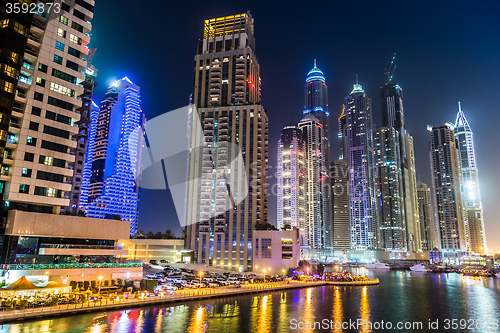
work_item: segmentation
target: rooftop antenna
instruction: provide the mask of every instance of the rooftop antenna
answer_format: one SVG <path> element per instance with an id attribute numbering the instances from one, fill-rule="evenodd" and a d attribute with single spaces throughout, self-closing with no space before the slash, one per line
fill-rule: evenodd
<path id="1" fill-rule="evenodd" d="M 358 74 L 356 74 L 356 84 L 359 84 L 358 79 Z"/>
<path id="2" fill-rule="evenodd" d="M 392 81 L 394 73 L 395 70 L 397 65 L 395 63 L 396 53 L 394 53 L 393 57 L 390 64 L 389 69 L 385 68 L 385 70 L 384 74 L 387 75 L 387 84 L 390 84 Z M 392 68 L 392 73 L 391 71 Z M 394 68 L 393 66 L 394 64 Z"/>
<path id="3" fill-rule="evenodd" d="M 314 68 L 318 67 L 316 65 L 316 59 L 314 59 Z"/>
<path id="4" fill-rule="evenodd" d="M 460 114 L 462 112 L 461 108 L 461 104 L 459 100 L 458 102 L 459 110 Z"/>

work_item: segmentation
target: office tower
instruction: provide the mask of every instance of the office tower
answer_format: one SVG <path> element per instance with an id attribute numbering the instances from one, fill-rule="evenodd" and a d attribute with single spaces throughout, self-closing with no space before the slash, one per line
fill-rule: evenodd
<path id="1" fill-rule="evenodd" d="M 348 173 L 349 175 L 348 165 L 346 160 L 339 160 L 331 163 L 331 172 L 330 172 L 332 184 L 332 199 L 333 207 L 332 211 L 333 215 L 333 249 L 336 250 L 346 251 L 350 249 L 349 217 L 349 190 Z"/>
<path id="2" fill-rule="evenodd" d="M 92 162 L 92 168 L 89 186 L 88 202 L 85 206 L 85 213 L 87 217 L 108 219 L 119 218 L 124 221 L 131 221 L 130 234 L 134 236 L 137 227 L 139 196 L 139 185 L 140 179 L 136 177 L 141 167 L 143 140 L 141 135 L 144 131 L 145 117 L 141 107 L 140 88 L 132 82 L 125 76 L 122 80 L 114 81 L 107 91 L 105 100 L 101 104 L 101 108 L 97 119 L 97 123 Z M 141 128 L 140 133 L 136 132 L 137 128 Z"/>
<path id="3" fill-rule="evenodd" d="M 421 246 L 422 250 L 427 251 L 433 250 L 436 247 L 433 241 L 434 233 L 434 217 L 431 204 L 431 197 L 430 188 L 424 183 L 418 180 L 417 185 L 418 200 L 419 216 L 420 223 L 421 241 Z"/>
<path id="4" fill-rule="evenodd" d="M 81 192 L 78 205 L 79 210 L 84 210 L 85 206 L 87 206 L 89 201 L 89 191 L 90 181 L 92 170 L 92 165 L 95 142 L 97 127 L 97 122 L 100 111 L 99 106 L 92 101 L 88 129 L 88 137 L 86 147 L 83 171 L 82 175 L 81 188 Z"/>
<path id="5" fill-rule="evenodd" d="M 345 112 L 345 105 L 343 105 L 342 113 L 338 119 L 338 127 L 339 149 L 339 160 L 347 160 L 347 129 L 346 124 L 347 118 Z"/>
<path id="6" fill-rule="evenodd" d="M 315 221 L 310 221 L 310 224 L 315 225 L 319 234 L 314 236 L 317 241 L 311 243 L 314 249 L 328 250 L 332 249 L 333 236 L 331 190 L 331 184 L 329 172 L 330 168 L 330 150 L 329 127 L 328 96 L 328 90 L 323 72 L 316 65 L 316 60 L 314 60 L 314 67 L 308 72 L 304 89 L 305 93 L 304 119 L 308 119 L 307 114 L 315 117 L 321 127 L 320 136 L 315 138 L 316 141 L 312 142 L 312 137 L 305 136 L 307 151 L 316 153 L 315 157 L 309 154 L 307 158 L 312 158 L 315 160 L 305 163 L 314 164 L 318 163 L 319 171 L 318 177 L 312 178 L 308 178 L 308 182 L 313 182 L 316 193 L 309 195 L 315 198 L 313 201 L 308 200 L 308 204 L 312 204 L 316 207 L 308 209 L 311 214 L 311 210 L 319 209 L 314 216 Z"/>
<path id="7" fill-rule="evenodd" d="M 9 124 L 8 130 L 4 133 L 0 132 L 0 147 L 6 138 L 5 149 L 3 153 L 1 184 L 3 200 L 3 218 L 7 217 L 7 211 L 14 209 L 35 212 L 60 214 L 60 208 L 69 206 L 70 202 L 65 193 L 71 192 L 73 186 L 67 181 L 73 174 L 74 153 L 78 143 L 76 139 L 79 134 L 78 124 L 82 121 L 81 114 L 82 101 L 79 97 L 85 94 L 85 88 L 81 86 L 86 77 L 84 71 L 88 64 L 84 58 L 90 52 L 86 46 L 90 40 L 91 22 L 93 15 L 93 0 L 73 2 L 71 10 L 68 4 L 61 4 L 61 13 L 16 15 L 3 13 L 0 20 L 2 75 L 2 113 L 11 115 L 1 119 L 0 131 L 5 130 L 4 124 Z M 12 79 L 17 80 L 17 85 L 13 83 Z"/>
<path id="8" fill-rule="evenodd" d="M 189 160 L 186 219 L 186 230 L 185 247 L 194 251 L 194 261 L 200 264 L 233 270 L 252 271 L 253 247 L 252 243 L 253 231 L 256 225 L 267 222 L 268 121 L 266 112 L 260 103 L 260 81 L 259 66 L 255 53 L 254 24 L 252 16 L 247 13 L 205 20 L 204 29 L 204 38 L 199 41 L 197 53 L 195 57 L 193 101 L 197 109 L 205 141 L 201 150 L 191 150 Z M 230 148 L 237 146 L 241 149 L 245 164 L 238 167 L 245 169 L 250 186 L 243 188 L 245 181 L 233 178 L 238 174 L 238 170 L 231 170 L 231 162 L 237 158 L 237 149 Z M 243 200 L 232 205 L 231 197 L 248 190 L 248 194 Z M 230 188 L 228 183 L 237 184 L 236 188 Z M 225 181 L 228 175 L 233 175 L 232 179 Z M 227 171 L 221 172 L 213 172 L 222 169 Z"/>
<path id="9" fill-rule="evenodd" d="M 430 155 L 432 178 L 432 197 L 434 209 L 437 218 L 439 249 L 449 252 L 450 251 L 458 252 L 466 250 L 466 246 L 464 213 L 461 189 L 461 175 L 459 155 L 455 139 L 454 127 L 452 123 L 447 123 L 439 127 L 427 127 L 430 131 Z"/>
<path id="10" fill-rule="evenodd" d="M 392 74 L 386 70 L 387 77 L 386 83 L 381 89 L 381 101 L 382 127 L 379 132 L 380 136 L 377 140 L 377 146 L 380 192 L 380 203 L 381 247 L 387 250 L 403 252 L 416 252 L 420 250 L 420 232 L 417 199 L 415 161 L 413 147 L 413 138 L 406 132 L 404 119 L 403 92 L 400 86 L 392 81 Z"/>
<path id="11" fill-rule="evenodd" d="M 385 250 L 392 251 L 406 251 L 407 247 L 406 226 L 404 215 L 405 211 L 404 202 L 404 194 L 403 181 L 404 177 L 400 161 L 400 138 L 396 129 L 391 126 L 379 128 L 376 132 L 374 140 L 377 165 L 377 188 L 379 192 L 380 240 L 380 247 Z"/>
<path id="12" fill-rule="evenodd" d="M 372 101 L 363 90 L 362 86 L 356 83 L 352 91 L 345 99 L 345 107 L 347 135 L 347 160 L 349 171 L 349 209 L 350 231 L 350 247 L 355 250 L 378 249 L 378 216 L 375 186 L 375 162 L 373 136 L 372 128 L 373 124 L 372 115 Z"/>
<path id="13" fill-rule="evenodd" d="M 79 211 L 83 211 L 83 207 L 79 205 L 81 196 L 83 192 L 83 185 L 84 173 L 87 145 L 89 140 L 94 140 L 94 138 L 89 138 L 90 132 L 89 128 L 91 120 L 91 114 L 94 110 L 92 98 L 94 87 L 97 85 L 95 79 L 97 75 L 97 71 L 90 63 L 97 49 L 93 49 L 83 60 L 87 60 L 87 68 L 84 70 L 85 74 L 85 80 L 81 84 L 84 89 L 83 95 L 78 96 L 82 101 L 82 106 L 76 110 L 80 113 L 80 119 L 77 123 L 79 131 L 73 137 L 77 142 L 77 146 L 70 151 L 75 157 L 75 161 L 69 164 L 73 171 L 73 176 L 66 181 L 72 185 L 72 191 L 67 193 L 70 200 L 70 205 L 64 209 L 72 215 L 76 215 Z"/>
<path id="14" fill-rule="evenodd" d="M 309 113 L 299 122 L 298 127 L 302 131 L 305 144 L 305 152 L 306 190 L 306 216 L 308 235 L 308 247 L 312 249 L 324 249 L 327 235 L 327 231 L 326 220 L 323 215 L 322 198 L 321 193 L 325 179 L 322 175 L 321 169 L 322 165 L 321 156 L 321 138 L 323 135 L 323 127 L 318 119 Z"/>
<path id="15" fill-rule="evenodd" d="M 277 178 L 277 225 L 278 229 L 291 228 L 295 227 L 299 228 L 301 246 L 307 246 L 306 209 L 306 179 L 305 156 L 305 144 L 302 136 L 302 132 L 296 125 L 290 124 L 283 129 L 278 145 Z"/>
<path id="16" fill-rule="evenodd" d="M 483 213 L 482 204 L 479 186 L 478 173 L 476 162 L 472 130 L 465 115 L 462 110 L 459 101 L 459 110 L 454 127 L 455 137 L 457 141 L 462 177 L 462 188 L 464 199 L 466 215 L 468 223 L 468 236 L 469 250 L 475 253 L 484 254 L 487 249 Z"/>

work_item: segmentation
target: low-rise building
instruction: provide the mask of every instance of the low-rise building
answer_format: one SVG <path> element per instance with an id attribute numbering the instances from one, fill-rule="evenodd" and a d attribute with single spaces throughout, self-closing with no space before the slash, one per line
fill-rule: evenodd
<path id="1" fill-rule="evenodd" d="M 289 268 L 294 268 L 298 266 L 300 255 L 299 232 L 298 227 L 291 230 L 253 230 L 254 255 L 253 260 L 253 271 L 259 273 L 269 274 L 273 275 L 286 273 Z"/>
<path id="2" fill-rule="evenodd" d="M 180 262 L 191 262 L 192 250 L 184 250 L 184 239 L 139 239 L 122 239 L 117 242 L 128 249 L 127 259 L 142 262 L 148 262 L 152 260 L 158 261 L 163 260 L 171 263 Z"/>
<path id="3" fill-rule="evenodd" d="M 131 222 L 115 220 L 106 220 L 64 215 L 46 214 L 13 210 L 8 212 L 8 216 L 5 228 L 1 257 L 2 266 L 1 277 L 8 283 L 15 281 L 22 276 L 26 276 L 28 280 L 38 282 L 55 281 L 67 284 L 71 281 L 96 281 L 100 278 L 106 280 L 119 279 L 128 280 L 137 280 L 142 278 L 142 268 L 141 264 L 127 262 L 125 258 L 128 254 L 127 248 L 118 243 L 118 239 L 128 237 Z"/>

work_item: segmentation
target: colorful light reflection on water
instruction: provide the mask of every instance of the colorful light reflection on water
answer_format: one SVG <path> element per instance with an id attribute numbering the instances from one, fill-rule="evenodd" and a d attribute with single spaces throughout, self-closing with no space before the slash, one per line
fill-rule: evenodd
<path id="1" fill-rule="evenodd" d="M 148 307 L 141 309 L 86 314 L 0 326 L 0 332 L 76 332 L 94 333 L 113 332 L 135 333 L 158 332 L 283 332 L 290 331 L 290 320 L 295 319 L 300 322 L 312 322 L 326 319 L 341 322 L 350 319 L 360 319 L 372 321 L 418 321 L 426 323 L 430 320 L 450 318 L 463 319 L 498 319 L 500 311 L 500 279 L 466 277 L 456 274 L 412 274 L 408 272 L 376 272 L 380 280 L 380 286 L 362 287 L 343 287 L 327 286 L 261 294 L 257 294 L 202 301 L 196 301 L 165 307 Z M 354 273 L 373 275 L 368 270 Z M 376 332 L 364 327 L 360 332 Z M 303 332 L 321 331 L 305 328 Z M 339 328 L 330 332 L 344 332 Z M 475 332 L 489 331 L 493 330 L 475 330 Z"/>

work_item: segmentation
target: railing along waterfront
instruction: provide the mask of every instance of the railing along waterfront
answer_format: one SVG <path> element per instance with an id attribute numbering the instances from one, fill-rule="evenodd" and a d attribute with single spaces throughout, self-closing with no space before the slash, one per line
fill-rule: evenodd
<path id="1" fill-rule="evenodd" d="M 5 270 L 29 270 L 64 269 L 68 269 L 91 268 L 113 268 L 136 267 L 140 267 L 143 265 L 140 263 L 68 263 L 66 264 L 6 264 L 1 267 Z"/>

